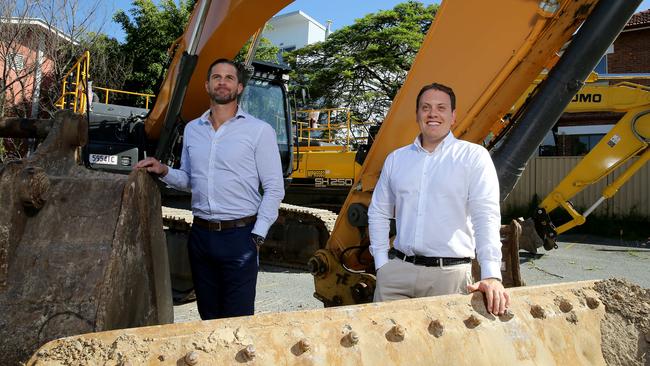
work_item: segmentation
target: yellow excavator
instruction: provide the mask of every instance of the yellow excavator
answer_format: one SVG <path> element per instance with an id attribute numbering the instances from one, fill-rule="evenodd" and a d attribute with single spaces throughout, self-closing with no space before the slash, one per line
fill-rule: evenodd
<path id="1" fill-rule="evenodd" d="M 599 329 L 618 298 L 609 295 L 607 283 L 574 283 L 538 288 L 513 288 L 511 312 L 497 319 L 485 311 L 482 295 L 429 298 L 182 324 L 122 329 L 170 322 L 171 305 L 159 200 L 154 182 L 144 172 L 134 172 L 128 177 L 88 170 L 75 164 L 76 146 L 85 145 L 87 122 L 83 117 L 63 112 L 54 121 L 2 120 L 2 135 L 48 136 L 34 156 L 0 168 L 0 200 L 7 209 L 0 214 L 0 303 L 5 315 L 0 321 L 0 352 L 8 363 L 19 362 L 46 341 L 67 335 L 89 333 L 48 342 L 26 364 L 271 364 L 383 364 L 464 363 L 605 364 L 610 338 L 642 342 L 645 330 L 637 326 L 622 333 L 606 334 Z M 328 242 L 310 261 L 318 297 L 327 305 L 344 305 L 368 302 L 374 287 L 373 270 L 363 248 L 367 243 L 365 212 L 386 154 L 415 139 L 414 102 L 420 86 L 435 80 L 453 86 L 459 98 L 455 136 L 480 143 L 545 67 L 550 74 L 517 113 L 493 154 L 504 197 L 511 189 L 532 152 L 578 90 L 587 75 L 637 7 L 640 1 L 579 0 L 549 1 L 506 0 L 498 2 L 448 0 L 443 2 L 411 69 L 365 159 Z M 143 137 L 157 141 L 155 155 L 172 164 L 180 127 L 205 109 L 208 102 L 203 93 L 204 70 L 215 57 L 233 57 L 247 38 L 289 1 L 263 2 L 256 0 L 199 0 L 184 36 L 177 42 L 175 55 L 153 109 L 144 120 Z M 569 47 L 558 61 L 557 52 L 580 27 Z"/>
<path id="2" fill-rule="evenodd" d="M 565 124 L 577 121 L 600 120 L 610 124 L 615 121 L 612 127 L 600 140 L 542 201 L 525 225 L 533 226 L 537 235 L 528 235 L 520 244 L 522 248 L 534 253 L 541 246 L 548 250 L 555 248 L 556 236 L 585 223 L 587 217 L 602 203 L 616 194 L 619 189 L 640 169 L 646 165 L 650 156 L 648 145 L 650 141 L 650 87 L 625 81 L 635 79 L 635 75 L 600 76 L 592 72 L 586 84 L 572 99 L 560 121 Z M 618 175 L 612 182 L 603 189 L 601 197 L 590 205 L 583 213 L 578 212 L 570 200 L 587 187 L 600 181 L 616 171 Z M 568 213 L 571 219 L 559 225 L 552 221 L 549 214 L 558 208 Z M 625 163 L 637 157 L 626 169 L 620 169 Z M 514 111 L 526 98 L 522 98 L 513 106 Z M 608 81 L 618 81 L 611 86 Z"/>
<path id="3" fill-rule="evenodd" d="M 524 222 L 524 238 L 519 241 L 520 248 L 533 253 L 540 247 L 550 250 L 556 247 L 555 240 L 556 236 L 586 222 L 587 216 L 597 208 L 604 200 L 612 197 L 649 160 L 647 148 L 650 125 L 645 117 L 650 109 L 650 87 L 627 81 L 646 76 L 633 74 L 602 75 L 592 72 L 586 80 L 585 84 L 573 98 L 558 121 L 558 126 L 597 121 L 611 126 L 600 144 L 596 144 L 567 176 L 544 198 L 538 209 L 531 213 L 531 219 Z M 338 212 L 342 203 L 337 206 L 341 191 L 352 185 L 357 177 L 361 167 L 355 159 L 359 154 L 344 134 L 333 143 L 331 136 L 352 130 L 348 110 L 343 109 L 349 116 L 338 124 L 329 123 L 329 114 L 339 109 L 305 111 L 309 114 L 322 113 L 328 117 L 321 126 L 311 127 L 308 122 L 298 121 L 300 136 L 304 136 L 306 146 L 294 148 L 294 177 L 287 193 L 311 197 L 302 199 L 302 204 L 323 206 Z M 582 213 L 577 212 L 570 200 L 582 190 L 609 175 L 634 157 L 638 157 L 631 166 L 620 172 L 616 179 L 602 191 L 602 197 Z M 510 114 L 503 118 L 502 122 L 494 125 L 483 143 L 487 146 L 492 145 L 500 135 L 506 133 L 511 116 L 518 111 L 547 74 L 543 72 L 513 106 Z M 572 218 L 558 227 L 558 223 L 551 221 L 549 213 L 561 207 Z M 312 134 L 320 137 L 320 131 L 327 131 L 327 139 L 313 138 Z M 555 128 L 552 136 L 554 141 L 560 137 Z M 362 139 L 375 139 L 366 135 Z M 361 155 L 365 154 L 362 144 Z"/>

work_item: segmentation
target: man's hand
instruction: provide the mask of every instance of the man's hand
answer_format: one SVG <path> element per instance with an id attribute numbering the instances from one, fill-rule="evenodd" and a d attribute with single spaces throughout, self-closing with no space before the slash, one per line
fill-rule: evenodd
<path id="1" fill-rule="evenodd" d="M 140 161 L 135 165 L 134 169 L 138 169 L 145 168 L 147 172 L 157 174 L 163 177 L 168 174 L 168 169 L 167 165 L 160 163 L 156 158 L 148 157 Z"/>
<path id="2" fill-rule="evenodd" d="M 467 286 L 468 291 L 471 292 L 480 291 L 484 293 L 487 299 L 487 311 L 495 315 L 503 315 L 510 304 L 510 299 L 501 282 L 495 278 L 488 278 Z"/>
<path id="3" fill-rule="evenodd" d="M 265 239 L 266 238 L 256 234 L 251 234 L 251 239 L 254 244 L 255 244 L 258 251 L 258 253 L 260 248 L 264 243 Z"/>

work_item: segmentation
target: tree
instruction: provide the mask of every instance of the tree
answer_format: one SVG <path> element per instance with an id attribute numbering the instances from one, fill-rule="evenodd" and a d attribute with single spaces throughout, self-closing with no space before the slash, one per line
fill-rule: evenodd
<path id="1" fill-rule="evenodd" d="M 356 20 L 354 24 L 333 32 L 326 40 L 289 53 L 287 58 L 293 70 L 294 88 L 307 88 L 309 96 L 306 105 L 301 107 L 317 107 L 321 108 L 348 107 L 357 118 L 364 121 L 380 121 L 384 118 L 414 59 L 437 11 L 439 5 L 426 6 L 415 0 L 396 5 L 392 10 L 380 11 Z"/>
<path id="2" fill-rule="evenodd" d="M 100 0 L 81 1 L 77 0 L 3 0 L 0 4 L 0 117 L 6 115 L 22 117 L 48 117 L 56 110 L 55 103 L 61 93 L 60 86 L 61 79 L 83 51 L 79 49 L 79 40 L 93 29 L 97 35 L 104 23 L 98 12 Z M 25 151 L 21 140 L 6 140 L 2 142 L 5 148 L 0 159 L 8 157 L 21 158 Z M 86 37 L 88 44 L 94 43 L 94 37 Z"/>
<path id="3" fill-rule="evenodd" d="M 175 40 L 183 34 L 196 0 L 181 1 L 177 4 L 174 0 L 162 0 L 159 6 L 155 5 L 152 0 L 134 0 L 128 16 L 125 11 L 118 11 L 114 16 L 114 20 L 119 23 L 126 34 L 126 41 L 122 46 L 123 53 L 132 64 L 132 74 L 127 78 L 126 85 L 128 90 L 155 94 L 159 84 L 171 60 L 168 50 Z M 267 61 L 276 61 L 278 48 L 272 45 L 268 39 L 262 38 L 256 54 L 256 59 L 261 59 Z M 241 50 L 236 60 L 241 62 L 250 44 L 250 40 Z"/>
<path id="4" fill-rule="evenodd" d="M 35 0 L 31 1 L 10 0 L 1 2 L 0 11 L 0 96 L 6 99 L 2 105 L 3 109 L 0 113 L 8 112 L 13 115 L 24 117 L 49 116 L 56 110 L 54 104 L 61 94 L 60 83 L 63 76 L 83 52 L 82 44 L 94 44 L 105 22 L 99 13 L 100 0 L 83 1 L 71 0 Z"/>
<path id="5" fill-rule="evenodd" d="M 126 41 L 121 47 L 122 51 L 131 65 L 132 73 L 127 77 L 125 85 L 127 90 L 153 94 L 170 61 L 168 50 L 175 40 L 182 35 L 190 16 L 195 0 L 184 1 L 180 0 L 178 6 L 174 0 L 162 0 L 159 7 L 151 0 L 134 0 L 128 16 L 125 11 L 119 10 L 112 19 L 120 25 L 126 34 Z"/>
<path id="6" fill-rule="evenodd" d="M 122 51 L 121 45 L 116 39 L 103 34 L 89 33 L 81 42 L 81 49 L 89 50 L 91 57 L 90 68 L 89 72 L 94 85 L 114 89 L 123 89 L 127 78 L 131 73 L 132 63 Z"/>

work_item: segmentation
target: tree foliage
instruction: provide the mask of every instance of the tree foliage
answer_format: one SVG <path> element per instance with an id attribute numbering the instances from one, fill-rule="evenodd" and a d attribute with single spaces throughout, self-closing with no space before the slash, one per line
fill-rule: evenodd
<path id="1" fill-rule="evenodd" d="M 55 110 L 54 104 L 61 94 L 60 85 L 63 76 L 83 52 L 78 43 L 80 39 L 85 38 L 88 44 L 94 43 L 94 36 L 89 35 L 97 35 L 104 22 L 99 11 L 100 0 L 81 1 L 77 0 L 35 0 L 31 1 L 13 0 L 0 1 L 0 116 L 5 114 L 14 116 L 29 117 L 47 116 Z M 17 56 L 20 61 L 20 68 L 13 64 Z M 92 28 L 96 33 L 89 33 Z"/>
<path id="2" fill-rule="evenodd" d="M 114 21 L 120 24 L 126 35 L 126 40 L 122 47 L 122 51 L 128 58 L 131 64 L 132 71 L 126 81 L 126 88 L 132 91 L 151 93 L 157 92 L 155 86 L 162 76 L 170 60 L 167 51 L 174 41 L 182 35 L 190 16 L 195 0 L 186 1 L 180 0 L 178 4 L 173 0 L 162 0 L 159 7 L 151 0 L 134 0 L 128 16 L 124 10 L 119 11 L 113 16 Z"/>
<path id="3" fill-rule="evenodd" d="M 261 38 L 254 56 L 254 59 L 263 61 L 272 62 L 277 62 L 278 58 L 279 47 L 274 45 L 266 38 Z M 249 39 L 239 52 L 234 59 L 234 61 L 243 63 L 245 61 L 245 57 L 249 49 L 252 39 Z"/>
<path id="4" fill-rule="evenodd" d="M 171 60 L 167 49 L 182 35 L 186 27 L 196 0 L 180 0 L 177 5 L 176 0 L 161 0 L 159 7 L 151 0 L 134 0 L 129 11 L 130 16 L 123 10 L 118 11 L 114 16 L 114 21 L 120 24 L 126 35 L 126 40 L 122 47 L 122 52 L 131 63 L 132 72 L 127 79 L 126 86 L 127 90 L 149 93 L 156 93 L 158 84 L 161 80 Z M 256 53 L 256 59 L 271 61 L 276 60 L 278 49 L 263 37 Z M 237 60 L 242 61 L 250 43 L 250 40 L 242 49 L 239 54 Z"/>
<path id="5" fill-rule="evenodd" d="M 90 33 L 80 41 L 81 44 L 79 48 L 90 52 L 90 68 L 89 73 L 94 85 L 114 89 L 124 89 L 124 85 L 127 77 L 131 74 L 132 63 L 127 59 L 127 55 L 123 52 L 120 44 L 117 39 L 110 37 L 105 34 L 100 34 Z"/>
<path id="6" fill-rule="evenodd" d="M 349 107 L 357 118 L 370 121 L 381 121 L 387 112 L 392 100 L 401 86 L 427 31 L 438 9 L 438 4 L 426 6 L 415 0 L 396 5 L 392 10 L 380 11 L 356 20 L 354 24 L 333 32 L 326 41 L 314 44 L 290 53 L 287 58 L 293 70 L 292 78 L 298 88 L 307 88 L 309 96 L 306 107 Z"/>

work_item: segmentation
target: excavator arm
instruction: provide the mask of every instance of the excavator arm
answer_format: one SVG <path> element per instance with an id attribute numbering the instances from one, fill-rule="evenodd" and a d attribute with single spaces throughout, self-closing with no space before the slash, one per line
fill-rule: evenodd
<path id="1" fill-rule="evenodd" d="M 174 55 L 158 94 L 157 99 L 145 123 L 145 130 L 149 139 L 158 139 L 165 123 L 169 104 L 178 88 L 177 80 L 184 72 L 190 74 L 184 94 L 184 99 L 193 103 L 183 103 L 177 116 L 186 122 L 197 117 L 208 108 L 209 104 L 204 85 L 208 66 L 218 58 L 234 58 L 248 39 L 280 10 L 292 2 L 291 0 L 266 1 L 262 0 L 199 0 L 194 9 L 186 30 L 170 52 L 174 51 Z M 191 70 L 181 70 L 181 60 L 184 53 L 197 56 L 196 66 Z"/>
<path id="2" fill-rule="evenodd" d="M 561 1 L 557 2 L 507 1 L 489 4 L 481 1 L 461 2 L 448 1 L 442 4 L 405 81 L 394 101 L 342 209 L 326 248 L 318 251 L 308 264 L 315 279 L 315 296 L 328 305 L 352 304 L 371 301 L 375 282 L 372 260 L 368 251 L 367 208 L 386 156 L 398 147 L 411 143 L 419 132 L 415 120 L 415 100 L 421 86 L 435 81 L 451 86 L 459 97 L 456 110 L 457 120 L 452 131 L 459 138 L 478 143 L 487 139 L 494 125 L 500 122 L 543 69 L 552 69 L 560 65 L 564 68 L 539 88 L 544 92 L 536 93 L 537 102 L 525 105 L 521 120 L 508 132 L 517 133 L 538 130 L 536 136 L 516 137 L 493 155 L 504 193 L 509 192 L 518 178 L 511 171 L 520 171 L 553 124 L 540 126 L 539 119 L 555 121 L 578 89 L 580 84 L 636 8 L 635 4 L 623 7 L 608 1 Z M 578 44 L 581 50 L 569 52 L 570 60 L 582 59 L 579 63 L 558 61 L 557 53 L 593 11 L 598 15 L 585 29 L 605 33 L 597 43 L 584 36 Z M 551 100 L 554 106 L 551 113 L 538 114 Z M 461 33 L 457 30 L 460 23 L 465 24 Z M 516 151 L 515 156 L 508 156 L 507 151 Z"/>
<path id="3" fill-rule="evenodd" d="M 586 85 L 576 96 L 567 109 L 567 113 L 592 112 L 605 112 L 624 113 L 615 125 L 596 145 L 543 200 L 533 215 L 536 230 L 543 241 L 545 248 L 549 249 L 553 247 L 556 236 L 584 223 L 586 219 L 601 203 L 615 195 L 619 189 L 623 185 L 641 168 L 647 163 L 650 156 L 648 145 L 650 138 L 650 88 L 641 85 L 625 82 L 613 86 L 603 85 Z M 638 157 L 635 161 L 619 172 L 617 178 L 603 189 L 602 196 L 582 213 L 578 212 L 570 200 L 585 188 L 600 181 L 604 178 L 623 166 L 625 162 L 629 161 L 634 157 Z M 551 221 L 549 214 L 560 207 L 570 215 L 571 219 L 558 227 Z"/>

